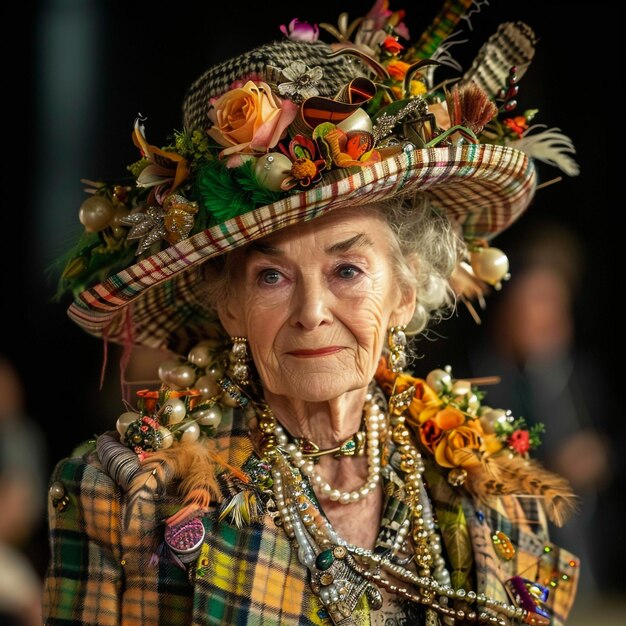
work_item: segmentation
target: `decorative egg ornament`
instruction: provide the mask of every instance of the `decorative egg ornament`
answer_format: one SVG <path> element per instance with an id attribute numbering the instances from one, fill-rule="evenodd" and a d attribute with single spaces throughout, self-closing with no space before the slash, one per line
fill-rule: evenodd
<path id="1" fill-rule="evenodd" d="M 470 263 L 476 277 L 498 289 L 501 287 L 501 281 L 509 278 L 509 262 L 505 253 L 501 250 L 497 248 L 488 247 L 482 248 L 471 253 Z"/>
<path id="2" fill-rule="evenodd" d="M 108 199 L 100 195 L 92 195 L 83 202 L 79 211 L 79 219 L 87 232 L 97 232 L 102 230 L 109 226 L 114 218 L 114 212 L 112 204 Z"/>
<path id="3" fill-rule="evenodd" d="M 290 174 L 292 166 L 292 161 L 286 156 L 280 153 L 273 152 L 260 157 L 255 164 L 255 174 L 260 184 L 272 191 L 282 191 L 281 184 Z"/>

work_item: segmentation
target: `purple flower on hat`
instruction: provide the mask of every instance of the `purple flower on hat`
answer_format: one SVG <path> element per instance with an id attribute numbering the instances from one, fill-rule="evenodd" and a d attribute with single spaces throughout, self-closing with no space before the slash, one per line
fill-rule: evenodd
<path id="1" fill-rule="evenodd" d="M 312 42 L 317 40 L 319 36 L 319 29 L 317 24 L 310 24 L 297 18 L 293 18 L 287 28 L 284 24 L 279 27 L 282 33 L 291 40 L 298 41 Z"/>

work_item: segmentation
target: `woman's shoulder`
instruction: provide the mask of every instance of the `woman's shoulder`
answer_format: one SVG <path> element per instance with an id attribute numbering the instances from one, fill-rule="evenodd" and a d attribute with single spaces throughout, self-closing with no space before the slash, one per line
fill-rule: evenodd
<path id="1" fill-rule="evenodd" d="M 49 491 L 48 514 L 50 526 L 64 532 L 77 531 L 81 533 L 88 527 L 91 533 L 97 530 L 95 524 L 88 524 L 86 519 L 98 511 L 111 518 L 111 510 L 119 509 L 121 490 L 117 488 L 114 480 L 104 469 L 97 451 L 97 439 L 90 439 L 80 443 L 56 463 L 49 479 Z M 101 522 L 98 526 L 104 526 Z"/>
<path id="2" fill-rule="evenodd" d="M 143 496 L 149 494 L 151 499 L 163 491 L 163 486 L 154 475 L 151 467 L 142 465 L 137 455 L 129 448 L 121 442 L 118 433 L 109 431 L 101 434 L 95 438 L 81 442 L 66 456 L 57 462 L 50 477 L 50 495 L 54 508 L 61 511 L 73 501 L 98 500 L 105 501 L 125 499 L 134 489 L 134 485 L 141 482 Z"/>
<path id="3" fill-rule="evenodd" d="M 104 472 L 98 457 L 96 446 L 96 438 L 81 441 L 68 454 L 57 461 L 50 477 L 51 489 L 51 494 L 56 483 L 60 481 L 65 485 L 80 485 L 88 474 L 94 476 L 101 474 L 104 480 Z"/>
<path id="4" fill-rule="evenodd" d="M 228 480 L 219 478 L 233 472 L 237 476 L 239 467 L 252 454 L 252 443 L 236 428 L 232 429 L 227 425 L 212 437 L 203 436 L 193 441 L 176 441 L 169 447 L 146 453 L 139 453 L 116 431 L 107 431 L 94 438 L 82 442 L 56 464 L 50 480 L 50 493 L 54 507 L 64 506 L 61 500 L 68 497 L 83 501 L 90 500 L 115 501 L 125 508 L 158 502 L 157 507 L 175 507 L 183 505 L 190 492 L 201 491 L 213 494 L 212 501 L 220 501 L 224 490 L 229 491 Z"/>

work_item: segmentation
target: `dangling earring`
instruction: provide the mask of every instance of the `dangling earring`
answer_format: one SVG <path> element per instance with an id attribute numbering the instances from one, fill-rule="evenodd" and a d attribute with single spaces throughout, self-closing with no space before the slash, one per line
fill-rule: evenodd
<path id="1" fill-rule="evenodd" d="M 388 331 L 388 345 L 390 352 L 390 365 L 392 372 L 397 374 L 402 372 L 407 363 L 406 351 L 407 339 L 405 332 L 406 325 L 404 325 L 390 327 Z"/>
<path id="2" fill-rule="evenodd" d="M 233 362 L 232 370 L 235 381 L 239 385 L 244 386 L 248 384 L 250 371 L 248 366 L 246 363 L 249 359 L 247 343 L 248 345 L 248 340 L 244 337 L 232 336 L 231 340 L 233 344 L 231 351 L 231 358 Z"/>

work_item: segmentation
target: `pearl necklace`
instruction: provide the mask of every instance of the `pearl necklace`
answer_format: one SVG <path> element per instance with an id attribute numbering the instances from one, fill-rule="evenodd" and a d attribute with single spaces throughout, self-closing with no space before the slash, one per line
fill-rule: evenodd
<path id="1" fill-rule="evenodd" d="M 382 588 L 413 603 L 425 605 L 426 612 L 448 620 L 504 626 L 509 622 L 500 615 L 519 620 L 534 619 L 526 623 L 545 624 L 525 609 L 490 598 L 485 595 L 452 586 L 441 555 L 440 542 L 433 542 L 434 536 L 438 537 L 433 524 L 432 533 L 424 532 L 424 520 L 432 521 L 425 505 L 428 498 L 422 499 L 422 505 L 415 508 L 418 515 L 408 520 L 399 528 L 391 550 L 379 553 L 349 544 L 338 535 L 307 494 L 307 484 L 290 462 L 290 457 L 280 446 L 271 453 L 273 490 L 277 511 L 277 521 L 296 545 L 298 559 L 311 573 L 311 587 L 326 608 L 333 623 L 355 626 L 351 616 L 360 596 L 365 592 L 371 609 L 376 610 L 382 606 L 382 597 L 377 588 Z M 413 525 L 414 542 L 420 534 L 430 535 L 428 552 L 420 554 L 419 543 L 415 545 L 418 573 L 413 572 L 397 560 L 395 556 L 411 531 Z M 384 573 L 413 587 L 394 584 Z M 458 608 L 450 605 L 455 599 L 468 604 Z M 425 563 L 435 561 L 435 571 L 432 575 Z M 437 575 L 437 561 L 441 561 L 444 575 Z M 403 432 L 396 432 L 397 438 L 402 439 Z M 418 469 L 412 475 L 422 474 Z M 423 491 L 423 482 L 418 490 Z"/>
<path id="2" fill-rule="evenodd" d="M 310 492 L 310 485 L 315 484 L 332 499 L 344 503 L 361 499 L 379 484 L 381 476 L 381 440 L 387 437 L 387 417 L 369 392 L 366 397 L 366 413 L 368 478 L 358 491 L 346 492 L 335 490 L 315 472 L 313 461 L 306 459 L 296 443 L 290 444 L 284 430 L 276 421 L 267 405 L 258 420 L 261 453 L 271 465 L 273 481 L 272 490 L 276 508 L 274 519 L 296 546 L 298 559 L 310 572 L 312 589 L 326 608 L 333 624 L 355 625 L 352 614 L 362 594 L 366 594 L 371 610 L 382 607 L 380 587 L 413 603 L 424 605 L 427 623 L 438 621 L 437 614 L 447 623 L 457 620 L 501 626 L 506 626 L 509 618 L 540 626 L 548 622 L 524 608 L 498 601 L 481 594 L 452 586 L 442 553 L 441 539 L 436 529 L 432 511 L 422 478 L 424 465 L 407 429 L 403 412 L 411 402 L 415 389 L 410 388 L 389 398 L 390 439 L 398 457 L 394 463 L 404 477 L 404 489 L 412 514 L 397 530 L 389 550 L 381 554 L 349 544 L 338 535 L 316 505 L 315 498 Z M 410 570 L 404 561 L 395 558 L 410 534 L 412 538 L 416 572 Z M 394 584 L 383 572 L 404 583 L 409 583 L 414 589 Z M 449 604 L 456 599 L 466 604 L 459 609 Z"/>
<path id="3" fill-rule="evenodd" d="M 381 461 L 381 433 L 385 433 L 386 425 L 386 416 L 377 403 L 373 401 L 373 394 L 368 391 L 365 400 L 364 408 L 367 438 L 366 443 L 368 467 L 368 476 L 361 487 L 352 491 L 342 491 L 333 487 L 316 472 L 314 462 L 303 453 L 297 443 L 289 442 L 284 430 L 276 421 L 273 430 L 278 446 L 286 451 L 289 456 L 294 467 L 300 470 L 320 492 L 331 500 L 344 504 L 354 503 L 364 498 L 377 487 L 380 481 Z"/>

